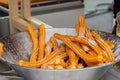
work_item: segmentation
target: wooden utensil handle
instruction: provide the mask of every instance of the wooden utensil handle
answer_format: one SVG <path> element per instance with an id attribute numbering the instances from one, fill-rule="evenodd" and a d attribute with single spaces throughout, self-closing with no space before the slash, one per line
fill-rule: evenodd
<path id="1" fill-rule="evenodd" d="M 31 20 L 29 20 L 31 16 L 30 5 L 30 0 L 21 0 L 21 14 L 22 12 L 21 17 L 19 16 L 18 9 L 18 0 L 9 0 L 9 9 L 10 23 L 10 33 L 15 33 L 19 31 L 24 31 L 28 28 L 26 28 L 29 23 L 24 19 L 26 19 L 30 21 Z"/>
<path id="2" fill-rule="evenodd" d="M 10 22 L 10 31 L 11 35 L 13 33 L 15 33 L 19 31 L 23 31 L 27 30 L 27 27 L 29 23 L 33 23 L 33 25 L 37 26 L 41 24 L 45 24 L 46 29 L 47 28 L 51 28 L 53 27 L 35 18 L 31 17 L 31 13 L 30 0 L 21 0 L 21 15 L 19 15 L 18 10 L 18 1 L 20 0 L 9 0 L 9 12 L 10 16 L 9 14 Z M 37 29 L 37 27 L 33 27 L 36 29 Z"/>
<path id="3" fill-rule="evenodd" d="M 30 20 L 31 16 L 30 5 L 30 0 L 21 0 L 21 13 L 22 17 L 23 17 L 28 20 Z"/>
<path id="4" fill-rule="evenodd" d="M 13 26 L 14 22 L 13 20 L 18 18 L 18 0 L 9 0 L 9 11 L 10 23 L 10 33 L 11 33 L 15 32 L 13 33 L 17 32 L 17 28 L 16 30 Z M 14 5 L 13 6 L 13 4 L 14 4 Z"/>

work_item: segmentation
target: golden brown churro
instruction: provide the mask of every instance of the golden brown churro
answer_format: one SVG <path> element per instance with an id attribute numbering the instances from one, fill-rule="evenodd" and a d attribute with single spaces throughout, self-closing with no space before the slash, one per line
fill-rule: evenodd
<path id="1" fill-rule="evenodd" d="M 60 34 L 56 33 L 54 35 L 56 38 L 61 40 L 70 48 L 80 57 L 84 60 L 86 60 L 92 62 L 99 62 L 103 61 L 103 57 L 100 55 L 96 57 L 94 57 L 88 54 L 84 51 L 78 46 L 75 44 L 68 38 Z"/>
<path id="2" fill-rule="evenodd" d="M 98 55 L 102 55 L 102 53 L 101 49 L 94 40 L 86 38 L 87 37 L 83 37 L 71 36 L 70 37 L 68 36 L 69 37 L 71 41 L 77 41 L 78 42 L 86 45 L 93 49 Z"/>
<path id="3" fill-rule="evenodd" d="M 49 40 L 46 44 L 45 49 L 45 57 L 51 53 L 52 51 L 53 46 L 51 42 Z"/>
<path id="4" fill-rule="evenodd" d="M 76 55 L 71 49 L 67 47 L 66 50 L 67 55 L 68 53 L 69 59 L 70 64 L 76 66 L 78 64 L 78 60 Z"/>
<path id="5" fill-rule="evenodd" d="M 46 34 L 45 27 L 42 23 L 39 28 L 39 49 L 38 60 L 42 60 L 40 59 L 44 58 L 45 54 L 44 51 L 45 53 L 45 40 Z"/>
<path id="6" fill-rule="evenodd" d="M 112 50 L 115 46 L 111 41 L 107 40 L 104 41 L 109 45 Z"/>
<path id="7" fill-rule="evenodd" d="M 0 58 L 1 58 L 3 51 L 3 46 L 4 46 L 0 41 Z"/>
<path id="8" fill-rule="evenodd" d="M 78 35 L 81 37 L 84 37 L 85 35 L 85 23 L 84 18 L 85 17 L 81 16 L 79 18 L 79 31 Z"/>
<path id="9" fill-rule="evenodd" d="M 50 42 L 51 42 L 53 46 L 53 50 L 59 49 L 58 48 L 58 43 L 55 37 L 53 36 L 50 37 Z"/>
<path id="10" fill-rule="evenodd" d="M 116 58 L 115 57 L 110 47 L 98 34 L 94 31 L 91 32 L 93 36 L 96 41 L 100 46 L 103 50 L 105 50 L 110 60 L 111 61 L 112 61 Z"/>
<path id="11" fill-rule="evenodd" d="M 33 25 L 28 25 L 28 31 L 32 40 L 33 44 L 33 48 L 30 58 L 30 62 L 36 62 L 38 53 L 38 39 L 37 35 L 34 30 L 32 26 Z"/>
<path id="12" fill-rule="evenodd" d="M 62 52 L 64 51 L 60 49 L 58 49 L 54 51 L 50 54 L 44 58 L 39 61 L 35 62 L 30 62 L 32 63 L 21 60 L 19 62 L 20 67 L 21 66 L 30 67 L 39 68 L 42 64 L 46 63 L 57 55 L 58 55 Z"/>

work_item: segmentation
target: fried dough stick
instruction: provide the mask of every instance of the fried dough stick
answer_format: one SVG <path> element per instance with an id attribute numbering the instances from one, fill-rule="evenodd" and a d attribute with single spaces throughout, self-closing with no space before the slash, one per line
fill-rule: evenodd
<path id="1" fill-rule="evenodd" d="M 89 28 L 85 26 L 84 22 L 85 24 L 85 20 L 83 18 L 83 23 L 85 27 L 85 37 L 89 38 L 90 39 L 94 40 L 94 38 L 93 38 Z M 88 50 L 86 46 L 85 45 L 81 45 L 84 50 Z M 106 56 L 105 56 L 104 52 L 103 54 L 106 59 L 108 63 L 109 62 L 109 58 Z M 113 47 L 115 46 L 110 43 L 111 42 L 106 43 L 108 44 L 112 47 L 113 45 Z M 75 28 L 78 28 L 78 24 L 77 27 Z M 78 31 L 77 29 L 76 31 Z M 81 34 L 79 31 L 80 34 L 79 35 Z M 83 29 L 82 28 L 82 30 L 83 30 Z M 83 34 L 84 33 L 82 33 L 82 34 Z"/>
<path id="2" fill-rule="evenodd" d="M 77 66 L 77 68 L 84 68 L 84 65 L 81 63 L 80 62 Z"/>
<path id="3" fill-rule="evenodd" d="M 1 58 L 3 51 L 3 46 L 4 46 L 0 41 L 0 58 Z"/>
<path id="4" fill-rule="evenodd" d="M 91 62 L 85 61 L 88 67 L 101 65 L 105 63 L 102 62 L 98 62 L 100 63 L 96 62 Z"/>
<path id="5" fill-rule="evenodd" d="M 37 35 L 34 30 L 32 26 L 33 25 L 28 25 L 28 31 L 32 40 L 33 44 L 33 48 L 30 58 L 30 62 L 36 62 L 38 53 L 38 40 Z"/>
<path id="6" fill-rule="evenodd" d="M 85 37 L 89 38 L 90 39 L 94 40 L 94 39 L 91 33 L 89 28 L 85 26 L 85 25 L 84 23 L 85 23 L 84 21 L 85 21 L 83 18 L 83 22 L 84 22 L 83 25 L 84 24 L 85 27 Z M 112 48 L 114 47 L 114 45 L 108 41 L 107 40 L 107 44 Z M 103 53 L 104 57 L 106 58 L 107 62 L 109 62 L 109 58 L 107 57 L 105 53 Z M 85 47 L 87 46 L 82 45 L 82 47 L 85 49 L 83 50 L 87 49 Z M 77 27 L 76 26 L 76 28 L 77 28 Z M 79 31 L 79 33 L 80 33 L 80 32 Z M 97 40 L 98 40 L 98 39 L 97 38 Z M 103 42 L 103 41 L 102 40 L 102 42 Z M 110 50 L 109 49 L 109 51 L 110 51 Z M 109 55 L 108 54 L 108 56 L 109 56 Z M 111 56 L 112 56 L 112 55 L 111 54 Z M 114 57 L 113 58 L 114 60 Z"/>
<path id="7" fill-rule="evenodd" d="M 88 51 L 89 49 L 89 47 L 83 44 L 80 44 L 83 49 L 83 50 Z M 77 23 L 75 29 L 76 27 L 76 31 L 78 35 L 80 34 L 79 29 L 79 25 Z M 82 33 L 82 35 L 83 35 L 83 34 Z M 80 37 L 81 36 L 79 36 L 79 37 Z"/>
<path id="8" fill-rule="evenodd" d="M 88 45 L 83 44 L 80 44 L 83 50 L 87 52 L 91 49 L 87 46 Z"/>
<path id="9" fill-rule="evenodd" d="M 68 38 L 69 37 L 71 41 L 75 41 L 86 45 L 93 49 L 97 54 L 98 55 L 102 56 L 102 54 L 103 54 L 101 49 L 94 40 L 86 38 L 87 37 L 80 37 L 82 38 L 75 36 L 69 36 L 68 34 Z"/>
<path id="10" fill-rule="evenodd" d="M 63 69 L 65 68 L 61 65 L 55 65 L 55 69 Z"/>
<path id="11" fill-rule="evenodd" d="M 42 67 L 40 68 L 45 69 L 54 69 L 54 65 L 52 64 L 44 64 L 40 66 Z"/>
<path id="12" fill-rule="evenodd" d="M 84 16 L 80 16 L 79 19 L 79 25 L 76 24 L 76 31 L 79 31 L 77 32 L 78 34 L 78 36 L 82 37 L 86 37 L 92 39 L 94 38 L 92 36 L 90 30 L 86 25 Z M 78 30 L 77 29 L 78 27 Z"/>
<path id="13" fill-rule="evenodd" d="M 83 37 L 85 36 L 85 21 L 83 16 L 80 16 L 78 22 L 79 24 L 75 26 L 79 26 L 78 32 L 79 30 L 78 35 L 78 36 Z"/>
<path id="14" fill-rule="evenodd" d="M 54 36 L 51 36 L 49 41 L 47 43 L 45 49 L 45 56 L 46 56 L 52 52 L 53 51 L 57 49 L 58 49 L 58 43 Z"/>
<path id="15" fill-rule="evenodd" d="M 102 50 L 103 53 L 104 63 L 106 63 L 110 61 L 109 56 L 107 54 L 105 50 Z"/>
<path id="16" fill-rule="evenodd" d="M 93 56 L 97 56 L 95 51 L 91 49 L 91 50 L 88 51 L 88 55 L 89 54 Z M 102 64 L 103 64 L 103 62 L 99 63 L 94 62 L 92 63 L 93 62 L 89 63 L 90 65 L 88 66 L 96 66 Z M 103 60 L 104 61 L 105 61 L 104 57 Z"/>
<path id="17" fill-rule="evenodd" d="M 38 61 L 42 59 L 43 57 L 44 59 L 45 54 L 44 50 L 45 52 L 45 40 L 46 34 L 45 27 L 42 23 L 39 28 L 39 48 Z"/>
<path id="18" fill-rule="evenodd" d="M 54 64 L 57 58 L 58 59 L 59 57 L 59 60 L 62 59 L 64 60 L 65 59 L 69 56 L 63 52 L 61 53 L 59 53 L 61 54 L 55 57 L 47 63 L 52 64 Z"/>
<path id="19" fill-rule="evenodd" d="M 49 61 L 41 66 L 43 68 L 47 68 L 56 69 L 60 68 L 58 69 L 65 67 L 66 65 L 64 61 L 64 59 L 67 59 L 65 58 L 69 55 L 65 54 L 64 50 L 65 52 L 65 46 L 62 42 L 60 45 L 60 49 L 62 49 L 64 51 L 62 52 L 58 55 L 53 58 Z M 55 49 L 52 43 L 50 42 L 52 44 L 52 48 L 50 49 L 56 50 L 58 48 L 56 47 Z M 50 41 L 53 39 L 49 40 Z M 53 37 L 53 36 L 52 35 L 52 37 Z M 53 42 L 54 42 L 54 41 L 53 40 Z M 54 65 L 54 66 L 53 67 L 53 65 Z"/>
<path id="20" fill-rule="evenodd" d="M 62 53 L 56 57 L 54 61 L 53 60 L 54 64 L 53 62 L 54 66 L 54 69 L 65 69 L 67 65 L 64 60 L 65 59 L 61 57 L 63 57 L 66 56 L 62 54 L 64 54 L 64 52 Z"/>
<path id="21" fill-rule="evenodd" d="M 67 54 L 61 53 L 60 54 L 60 55 L 55 56 L 55 57 L 46 63 L 41 66 L 41 68 L 47 69 L 48 67 L 48 70 L 50 66 L 51 69 L 54 69 L 54 66 L 52 66 L 56 64 L 54 64 L 56 60 L 56 59 L 60 58 L 58 59 L 65 59 L 69 56 Z M 61 63 L 60 62 L 60 64 L 61 64 Z"/>
<path id="22" fill-rule="evenodd" d="M 86 59 L 85 61 L 88 66 L 96 66 L 102 64 L 103 64 L 104 59 L 104 57 L 102 62 L 88 62 Z M 97 54 L 93 49 L 89 48 L 89 52 L 88 50 L 87 53 L 94 57 L 95 57 L 99 56 Z"/>
<path id="23" fill-rule="evenodd" d="M 91 32 L 94 38 L 103 50 L 105 50 L 110 60 L 108 61 L 112 61 L 116 58 L 115 57 L 110 47 L 98 34 L 94 31 Z"/>
<path id="24" fill-rule="evenodd" d="M 53 36 L 51 36 L 50 41 L 52 43 L 53 47 L 53 51 L 57 49 L 58 49 L 58 43 L 55 37 Z"/>
<path id="25" fill-rule="evenodd" d="M 70 49 L 71 49 L 80 57 L 84 60 L 87 60 L 89 62 L 102 62 L 103 61 L 103 57 L 100 55 L 99 55 L 95 57 L 92 56 L 88 54 L 84 51 L 77 45 L 73 43 L 70 39 L 60 34 L 56 33 L 54 34 L 55 38 L 62 40 Z"/>
<path id="26" fill-rule="evenodd" d="M 68 54 L 69 58 L 70 66 L 69 64 L 68 68 L 76 68 L 76 67 L 78 64 L 78 60 L 76 54 L 68 47 L 66 47 L 66 53 Z"/>
<path id="27" fill-rule="evenodd" d="M 75 36 L 69 36 L 69 37 L 72 41 L 76 41 L 87 45 L 91 48 L 99 55 L 103 55 L 105 59 L 105 62 L 109 62 L 109 57 L 107 56 L 106 55 L 103 51 L 97 44 L 95 41 L 84 37 L 80 38 Z"/>
<path id="28" fill-rule="evenodd" d="M 64 45 L 66 44 L 61 43 L 60 45 L 60 49 L 61 49 L 65 52 L 63 52 L 59 55 L 56 57 L 54 64 L 56 65 L 56 70 L 59 66 L 61 68 L 60 66 L 62 66 L 64 69 L 67 65 L 64 60 L 66 59 L 65 55 L 68 56 L 65 51 L 66 46 Z M 61 55 L 61 56 L 60 57 L 60 55 Z M 63 59 L 63 57 L 64 57 L 64 58 Z M 57 66 L 58 64 L 58 67 Z"/>
<path id="29" fill-rule="evenodd" d="M 83 16 L 83 25 L 84 25 L 84 31 L 85 31 L 85 34 L 84 35 L 86 37 L 90 39 L 94 40 L 90 31 L 90 29 L 87 27 L 85 23 L 85 20 Z M 81 46 L 85 51 L 91 50 L 89 48 L 87 45 L 81 44 Z M 80 32 L 79 32 L 80 33 Z M 80 34 L 79 35 L 80 35 Z"/>
<path id="30" fill-rule="evenodd" d="M 107 40 L 104 41 L 109 45 L 112 50 L 115 46 L 111 41 Z"/>
<path id="31" fill-rule="evenodd" d="M 65 59 L 60 58 L 56 58 L 55 60 L 55 64 L 54 62 L 55 66 L 59 65 L 60 66 L 61 65 L 64 69 L 67 65 L 64 60 Z"/>
<path id="32" fill-rule="evenodd" d="M 101 48 L 98 48 L 100 47 L 96 45 L 98 44 L 93 44 L 90 42 L 95 42 L 93 40 L 85 38 L 85 37 L 80 38 L 75 36 L 66 36 L 68 37 L 73 41 L 75 41 L 85 44 L 89 45 L 92 49 L 94 49 L 96 53 L 100 53 L 104 56 L 105 60 L 105 62 L 109 62 L 110 61 L 108 56 L 106 56 L 105 52 L 103 52 Z M 89 41 L 90 40 L 92 41 Z M 93 46 L 92 47 L 92 45 L 93 45 Z M 84 50 L 85 50 L 85 49 L 84 48 Z"/>
<path id="33" fill-rule="evenodd" d="M 88 55 L 89 54 L 93 56 L 97 56 L 97 53 L 93 50 L 92 49 L 88 51 Z"/>
<path id="34" fill-rule="evenodd" d="M 80 25 L 76 24 L 76 30 L 78 34 L 79 37 L 87 37 L 91 39 L 93 39 L 90 32 L 89 28 L 86 27 L 85 20 L 83 16 L 80 16 L 79 19 L 79 24 Z M 88 51 L 89 49 L 89 47 L 83 44 L 81 44 L 81 48 L 82 46 L 83 50 Z"/>
<path id="35" fill-rule="evenodd" d="M 77 35 L 79 35 L 79 24 L 77 24 L 76 23 L 75 28 Z"/>
<path id="36" fill-rule="evenodd" d="M 92 36 L 90 29 L 84 24 L 85 27 L 85 37 L 89 38 L 90 39 L 94 40 L 93 36 Z M 109 57 L 108 56 L 107 57 L 105 53 L 103 53 L 103 56 L 104 56 L 106 62 L 109 62 Z M 82 48 L 85 50 L 86 50 L 86 51 L 89 50 L 89 47 L 87 48 L 87 46 L 84 45 L 82 45 Z M 111 44 L 111 46 L 114 46 Z M 110 43 L 109 43 L 110 46 Z M 85 21 L 85 20 L 84 20 Z M 85 22 L 84 23 L 85 23 Z"/>
<path id="37" fill-rule="evenodd" d="M 82 32 L 79 31 L 82 27 L 80 28 L 80 26 L 77 23 L 75 27 L 76 28 L 76 31 L 79 37 L 84 37 L 85 34 L 83 34 Z M 83 50 L 88 51 L 89 50 L 89 47 L 83 44 L 80 44 L 83 49 Z M 83 29 L 83 30 L 85 30 Z M 80 28 L 80 29 L 79 28 Z M 81 35 L 82 35 L 82 36 Z"/>
<path id="38" fill-rule="evenodd" d="M 53 46 L 51 42 L 49 40 L 46 44 L 45 51 L 45 57 L 51 53 L 52 51 Z"/>
<path id="39" fill-rule="evenodd" d="M 39 68 L 41 65 L 46 63 L 52 59 L 56 56 L 60 54 L 60 53 L 64 51 L 62 49 L 58 49 L 54 51 L 47 56 L 40 60 L 41 61 L 34 62 L 30 62 L 32 63 L 28 62 L 24 61 L 25 60 L 20 60 L 19 63 L 20 66 L 30 67 L 35 68 Z"/>
<path id="40" fill-rule="evenodd" d="M 87 26 L 85 29 L 85 34 L 86 32 L 85 36 L 90 39 L 94 40 L 94 38 L 93 38 L 90 30 Z"/>

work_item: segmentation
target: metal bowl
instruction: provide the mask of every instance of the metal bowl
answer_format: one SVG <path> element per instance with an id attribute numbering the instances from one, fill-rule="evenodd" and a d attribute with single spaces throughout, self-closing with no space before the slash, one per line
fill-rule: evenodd
<path id="1" fill-rule="evenodd" d="M 30 37 L 28 33 L 29 32 L 22 32 L 14 34 L 4 37 L 0 40 L 1 41 L 5 44 L 4 49 L 4 51 L 3 56 L 1 60 L 7 63 L 21 76 L 26 80 L 96 80 L 101 78 L 118 60 L 119 62 L 119 58 L 120 44 L 120 38 L 112 34 L 99 31 L 97 31 L 104 39 L 112 41 L 116 46 L 113 50 L 116 56 L 116 60 L 112 62 L 104 64 L 100 66 L 89 67 L 85 68 L 77 69 L 66 69 L 58 70 L 40 69 L 32 68 L 22 67 L 18 65 L 18 62 L 20 59 L 29 60 L 30 53 L 32 49 L 32 42 Z M 53 35 L 54 33 L 69 34 L 74 35 L 76 34 L 75 29 L 71 28 L 55 28 L 51 29 L 46 29 L 46 34 L 47 39 L 45 40 L 48 40 L 52 34 Z M 37 33 L 37 30 L 36 31 Z"/>

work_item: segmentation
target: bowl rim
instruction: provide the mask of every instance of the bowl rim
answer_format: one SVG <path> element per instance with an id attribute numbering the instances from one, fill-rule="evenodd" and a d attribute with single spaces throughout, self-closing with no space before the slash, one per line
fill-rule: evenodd
<path id="1" fill-rule="evenodd" d="M 101 65 L 88 67 L 82 68 L 68 69 L 47 69 L 37 68 L 33 68 L 21 66 L 17 65 L 19 64 L 14 64 L 6 62 L 9 64 L 9 65 L 13 67 L 14 66 L 16 66 L 23 69 L 33 70 L 42 71 L 62 71 L 60 72 L 65 71 L 76 71 L 80 70 L 81 71 L 93 69 L 100 68 L 107 66 L 110 66 L 111 64 L 111 66 L 118 62 L 119 61 L 120 61 L 120 60 L 115 60 L 114 61 L 107 63 L 105 63 Z"/>

